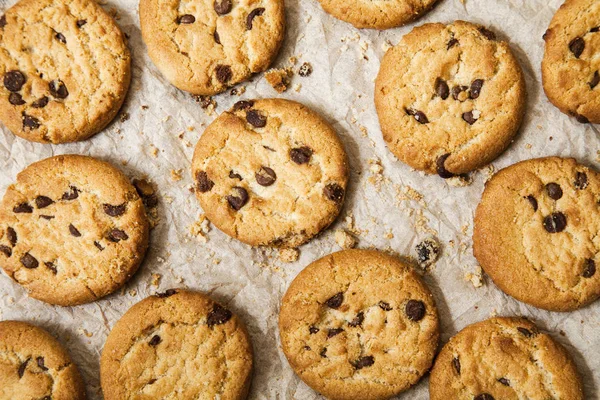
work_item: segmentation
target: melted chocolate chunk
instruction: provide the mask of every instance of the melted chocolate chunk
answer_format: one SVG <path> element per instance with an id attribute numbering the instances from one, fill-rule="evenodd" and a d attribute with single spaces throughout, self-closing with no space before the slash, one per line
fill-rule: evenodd
<path id="1" fill-rule="evenodd" d="M 74 225 L 70 224 L 69 226 L 69 230 L 72 236 L 77 237 L 81 237 L 81 233 L 79 231 Z"/>
<path id="2" fill-rule="evenodd" d="M 586 259 L 584 263 L 584 268 L 582 274 L 583 278 L 590 278 L 595 275 L 596 271 L 595 261 L 592 259 Z"/>
<path id="3" fill-rule="evenodd" d="M 185 14 L 178 18 L 178 23 L 181 24 L 191 24 L 195 22 L 196 20 L 196 19 L 193 15 L 189 14 Z"/>
<path id="4" fill-rule="evenodd" d="M 553 183 L 548 183 L 545 187 L 549 197 L 553 199 L 553 200 L 557 200 L 561 198 L 563 196 L 563 192 L 560 186 L 556 183 L 552 182 Z"/>
<path id="5" fill-rule="evenodd" d="M 9 96 L 9 103 L 16 106 L 24 105 L 26 103 L 23 99 L 21 95 L 22 94 L 11 92 Z"/>
<path id="6" fill-rule="evenodd" d="M 248 192 L 244 188 L 237 186 L 232 188 L 234 194 L 226 196 L 226 199 L 231 208 L 238 211 L 247 203 L 249 199 Z"/>
<path id="7" fill-rule="evenodd" d="M 231 67 L 228 65 L 217 65 L 215 68 L 216 76 L 218 81 L 222 83 L 226 83 L 230 81 L 231 80 L 233 75 L 232 72 Z"/>
<path id="8" fill-rule="evenodd" d="M 212 327 L 212 326 L 224 324 L 229 321 L 232 317 L 232 312 L 227 309 L 215 303 L 212 311 L 208 313 L 207 319 L 207 323 L 208 327 Z"/>
<path id="9" fill-rule="evenodd" d="M 299 165 L 304 164 L 309 162 L 313 152 L 309 147 L 303 146 L 304 147 L 294 148 L 290 150 L 290 157 L 292 161 Z"/>
<path id="10" fill-rule="evenodd" d="M 66 192 L 62 195 L 62 200 L 73 200 L 78 198 L 79 194 L 79 188 L 78 190 L 75 186 L 71 186 L 69 187 L 70 191 Z"/>
<path id="11" fill-rule="evenodd" d="M 445 165 L 445 163 L 446 159 L 450 156 L 450 152 L 438 157 L 438 158 L 436 162 L 436 171 L 439 176 L 444 179 L 446 179 L 454 177 L 456 175 L 446 170 Z"/>
<path id="12" fill-rule="evenodd" d="M 106 214 L 112 217 L 116 217 L 120 216 L 124 214 L 126 209 L 126 203 L 122 203 L 124 204 L 117 205 L 103 204 L 103 209 Z"/>
<path id="13" fill-rule="evenodd" d="M 118 229 L 113 229 L 108 233 L 107 238 L 109 240 L 116 243 L 122 240 L 126 240 L 129 238 L 127 234 L 122 230 Z"/>
<path id="14" fill-rule="evenodd" d="M 248 110 L 252 108 L 254 104 L 254 101 L 250 100 L 243 100 L 236 102 L 233 106 L 233 111 L 246 110 Z"/>
<path id="15" fill-rule="evenodd" d="M 568 46 L 570 50 L 576 58 L 579 58 L 583 51 L 585 47 L 585 42 L 582 37 L 577 37 L 572 40 L 571 41 Z"/>
<path id="16" fill-rule="evenodd" d="M 246 28 L 247 30 L 251 30 L 253 26 L 253 21 L 255 17 L 261 16 L 265 12 L 265 8 L 260 7 L 262 8 L 257 8 L 253 10 L 248 14 L 246 22 Z"/>
<path id="17" fill-rule="evenodd" d="M 26 81 L 25 75 L 21 71 L 17 70 L 11 70 L 4 75 L 3 82 L 6 89 L 12 92 L 19 92 Z"/>
<path id="18" fill-rule="evenodd" d="M 409 320 L 416 322 L 421 320 L 425 316 L 426 310 L 425 305 L 422 301 L 410 299 L 407 303 L 405 307 L 405 312 Z"/>
<path id="19" fill-rule="evenodd" d="M 7 24 L 7 20 L 5 15 L 2 15 L 0 18 L 0 28 L 4 28 Z"/>
<path id="20" fill-rule="evenodd" d="M 339 185 L 335 183 L 333 183 L 325 186 L 323 192 L 326 198 L 336 203 L 341 203 L 344 197 L 344 189 Z"/>
<path id="21" fill-rule="evenodd" d="M 23 129 L 27 129 L 34 130 L 39 128 L 40 124 L 39 120 L 36 118 L 25 113 L 22 114 Z"/>
<path id="22" fill-rule="evenodd" d="M 256 180 L 259 185 L 267 187 L 275 183 L 277 178 L 276 174 L 273 169 L 265 166 L 262 166 L 259 171 L 256 172 L 255 175 Z"/>
<path id="23" fill-rule="evenodd" d="M 543 221 L 543 225 L 547 232 L 551 233 L 555 233 L 563 231 L 565 229 L 567 222 L 566 216 L 560 212 L 555 212 L 545 217 Z"/>
<path id="24" fill-rule="evenodd" d="M 154 335 L 150 340 L 148 343 L 150 346 L 154 347 L 161 343 L 162 340 L 159 335 Z"/>
<path id="25" fill-rule="evenodd" d="M 40 209 L 47 207 L 55 202 L 50 198 L 46 196 L 42 196 L 42 195 L 35 198 L 35 203 L 37 208 Z"/>
<path id="26" fill-rule="evenodd" d="M 265 127 L 267 122 L 267 117 L 263 115 L 256 110 L 250 110 L 246 112 L 246 118 L 247 122 L 251 124 L 253 126 L 259 128 Z"/>
<path id="27" fill-rule="evenodd" d="M 372 366 L 374 363 L 374 357 L 372 356 L 363 356 L 358 359 L 351 364 L 358 370 L 367 367 Z"/>
<path id="28" fill-rule="evenodd" d="M 344 331 L 340 328 L 331 328 L 333 329 L 328 329 L 327 333 L 327 337 L 330 338 L 335 336 Z"/>
<path id="29" fill-rule="evenodd" d="M 43 108 L 48 104 L 49 100 L 50 99 L 46 96 L 44 96 L 40 98 L 31 103 L 32 107 L 37 108 Z"/>
<path id="30" fill-rule="evenodd" d="M 198 184 L 197 187 L 200 192 L 203 193 L 210 191 L 214 186 L 214 182 L 208 178 L 207 172 L 203 171 L 199 171 L 196 175 L 196 179 Z"/>
<path id="31" fill-rule="evenodd" d="M 38 267 L 39 263 L 37 259 L 32 256 L 28 253 L 25 253 L 20 259 L 20 261 L 24 267 L 30 269 L 34 269 Z"/>
<path id="32" fill-rule="evenodd" d="M 343 292 L 339 292 L 325 301 L 325 305 L 333 309 L 336 309 L 340 307 L 343 302 Z"/>
<path id="33" fill-rule="evenodd" d="M 12 227 L 8 227 L 7 230 L 7 238 L 9 241 L 12 247 L 13 247 L 16 245 L 18 237 L 16 232 Z"/>
<path id="34" fill-rule="evenodd" d="M 33 212 L 33 208 L 27 203 L 21 203 L 13 208 L 13 212 L 16 213 L 31 213 Z"/>
<path id="35" fill-rule="evenodd" d="M 435 87 L 436 95 L 443 99 L 444 100 L 448 98 L 450 92 L 449 91 L 449 87 L 445 80 L 441 79 L 442 78 L 437 78 L 435 83 Z"/>
<path id="36" fill-rule="evenodd" d="M 9 246 L 3 245 L 0 244 L 0 252 L 1 252 L 7 257 L 11 257 L 12 255 L 12 250 Z"/>

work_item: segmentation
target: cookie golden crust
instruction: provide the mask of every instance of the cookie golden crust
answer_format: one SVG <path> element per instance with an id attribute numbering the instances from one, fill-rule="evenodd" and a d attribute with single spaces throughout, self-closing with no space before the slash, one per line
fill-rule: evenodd
<path id="1" fill-rule="evenodd" d="M 556 311 L 569 311 L 585 306 L 600 297 L 600 273 L 596 273 L 596 265 L 600 263 L 598 236 L 600 232 L 600 219 L 598 215 L 598 202 L 600 198 L 600 177 L 598 173 L 570 159 L 551 157 L 519 162 L 500 171 L 488 182 L 476 211 L 473 236 L 474 254 L 482 267 L 500 289 L 519 300 L 541 308 Z"/>
<path id="2" fill-rule="evenodd" d="M 119 320 L 110 333 L 101 356 L 101 384 L 105 400 L 138 399 L 207 399 L 240 400 L 246 398 L 250 385 L 253 361 L 252 348 L 246 328 L 240 319 L 225 308 L 202 294 L 189 291 L 172 289 L 164 293 L 149 297 L 134 306 Z"/>
<path id="3" fill-rule="evenodd" d="M 83 140 L 102 130 L 116 115 L 124 100 L 130 83 L 130 54 L 121 31 L 113 19 L 93 0 L 21 0 L 7 11 L 0 19 L 0 75 L 4 82 L 0 90 L 0 121 L 15 134 L 31 141 L 46 143 L 63 143 Z"/>
<path id="4" fill-rule="evenodd" d="M 393 257 L 377 251 L 348 250 L 329 255 L 310 264 L 293 281 L 283 299 L 279 317 L 279 327 L 283 350 L 291 366 L 304 382 L 327 398 L 339 400 L 364 399 L 387 399 L 415 385 L 431 366 L 437 348 L 439 333 L 437 309 L 430 291 L 411 268 Z"/>
<path id="5" fill-rule="evenodd" d="M 433 7 L 437 0 L 421 0 L 417 1 L 409 0 L 354 0 L 350 1 L 344 0 L 319 0 L 324 10 L 336 18 L 352 24 L 357 28 L 386 29 L 397 27 L 405 24 L 416 19 L 424 14 Z"/>
<path id="6" fill-rule="evenodd" d="M 199 95 L 211 95 L 222 92 L 229 87 L 248 79 L 252 74 L 263 71 L 270 65 L 276 56 L 284 37 L 285 25 L 284 0 L 140 0 L 140 20 L 143 38 L 151 59 L 167 80 L 180 89 Z"/>
<path id="7" fill-rule="evenodd" d="M 90 157 L 74 155 L 64 155 L 49 158 L 32 164 L 17 175 L 17 182 L 8 187 L 0 206 L 0 259 L 5 272 L 28 291 L 31 297 L 53 304 L 68 306 L 94 301 L 120 288 L 136 271 L 143 258 L 148 245 L 148 222 L 142 201 L 127 177 L 111 164 Z"/>
<path id="8" fill-rule="evenodd" d="M 250 245 L 263 245 L 285 247 L 296 247 L 306 242 L 332 223 L 339 213 L 343 204 L 348 176 L 348 171 L 345 151 L 333 128 L 317 113 L 298 103 L 281 99 L 239 101 L 232 109 L 221 114 L 204 132 L 196 147 L 192 163 L 192 171 L 196 184 L 196 194 L 209 220 L 223 232 Z"/>
<path id="9" fill-rule="evenodd" d="M 457 21 L 448 25 L 436 23 L 419 26 L 403 37 L 399 44 L 389 50 L 384 57 L 376 80 L 375 103 L 383 136 L 390 150 L 402 161 L 414 168 L 429 173 L 436 173 L 445 178 L 469 172 L 488 164 L 506 149 L 517 132 L 522 120 L 525 106 L 526 90 L 522 70 L 507 43 L 497 40 L 494 33 L 481 26 L 462 21 Z"/>
<path id="10" fill-rule="evenodd" d="M 520 399 L 543 400 L 550 399 L 579 400 L 583 399 L 582 385 L 574 363 L 565 349 L 547 334 L 541 333 L 534 324 L 523 318 L 509 318 L 499 317 L 486 320 L 466 327 L 451 339 L 442 349 L 431 372 L 429 390 L 431 400 L 444 400 L 448 399 L 463 400 L 515 400 Z"/>
<path id="11" fill-rule="evenodd" d="M 554 16 L 544 36 L 545 44 L 545 51 L 542 63 L 542 77 L 544 90 L 549 100 L 564 113 L 574 117 L 581 123 L 600 123 L 600 66 L 600 60 L 595 56 L 600 48 L 600 3 L 594 0 L 567 0 L 558 10 Z"/>
<path id="12" fill-rule="evenodd" d="M 10 321 L 1 321 L 0 326 L 0 400 L 20 400 L 41 399 L 64 400 L 82 400 L 86 399 L 84 386 L 78 370 L 68 354 L 57 340 L 44 330 L 24 322 Z"/>

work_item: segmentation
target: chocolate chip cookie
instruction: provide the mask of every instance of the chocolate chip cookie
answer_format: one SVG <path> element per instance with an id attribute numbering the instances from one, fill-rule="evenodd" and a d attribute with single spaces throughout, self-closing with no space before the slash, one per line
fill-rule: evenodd
<path id="1" fill-rule="evenodd" d="M 559 399 L 578 400 L 583 399 L 582 385 L 575 366 L 566 350 L 549 335 L 539 331 L 536 325 L 523 318 L 505 318 L 500 317 L 490 319 L 468 326 L 453 337 L 443 348 L 437 358 L 431 373 L 429 391 L 431 400 L 510 400 L 525 399 L 536 400 Z"/>
<path id="2" fill-rule="evenodd" d="M 279 318 L 280 333 L 283 350 L 291 366 L 304 382 L 326 397 L 332 399 L 387 399 L 409 388 L 416 383 L 431 366 L 438 342 L 438 315 L 433 298 L 429 290 L 412 269 L 396 258 L 377 251 L 359 250 L 346 250 L 326 256 L 312 263 L 297 276 L 283 298 Z"/>
<path id="3" fill-rule="evenodd" d="M 348 171 L 344 149 L 333 128 L 315 112 L 298 103 L 281 99 L 266 99 L 262 100 L 244 100 L 235 104 L 232 109 L 221 114 L 204 132 L 196 147 L 192 163 L 192 171 L 196 184 L 196 194 L 209 220 L 227 234 L 248 244 L 287 247 L 295 247 L 304 243 L 331 224 L 339 213 L 345 196 Z"/>
<path id="4" fill-rule="evenodd" d="M 463 174 L 481 167 L 495 159 L 510 143 L 520 126 L 525 106 L 526 92 L 522 70 L 507 43 L 497 39 L 495 34 L 485 27 L 462 21 L 457 21 L 448 25 L 438 23 L 421 25 L 403 37 L 399 44 L 389 50 L 383 58 L 376 82 L 375 101 L 383 136 L 391 151 L 402 161 L 416 169 L 439 174 L 443 179 Z"/>
<path id="5" fill-rule="evenodd" d="M 0 258 L 4 271 L 14 280 L 25 288 L 32 297 L 53 304 L 68 306 L 93 301 L 118 289 L 136 272 L 148 245 L 148 222 L 142 201 L 126 176 L 110 164 L 90 157 L 74 155 L 52 157 L 32 164 L 18 174 L 16 183 L 9 186 L 0 204 Z"/>
<path id="6" fill-rule="evenodd" d="M 240 400 L 246 398 L 250 385 L 253 360 L 251 343 L 243 322 L 228 309 L 200 293 L 171 289 L 165 292 L 150 297 L 133 306 L 116 324 L 109 335 L 101 356 L 101 384 L 105 400 L 138 399 L 223 399 Z"/>
<path id="7" fill-rule="evenodd" d="M 543 86 L 548 99 L 564 113 L 573 117 L 581 123 L 600 123 L 600 87 L 596 88 L 600 82 L 600 60 L 596 55 L 600 49 L 600 4 L 594 0 L 567 0 L 557 11 L 543 37 L 545 42 L 545 51 L 542 63 L 542 72 Z"/>
<path id="8" fill-rule="evenodd" d="M 78 370 L 68 354 L 57 340 L 44 330 L 24 322 L 10 321 L 1 321 L 0 326 L 0 399 L 5 400 L 82 400 L 86 398 L 84 386 Z"/>
<path id="9" fill-rule="evenodd" d="M 421 0 L 417 2 L 410 0 L 390 0 L 386 1 L 378 0 L 373 1 L 367 0 L 319 0 L 324 10 L 338 19 L 348 22 L 358 28 L 386 29 L 400 26 L 413 20 L 419 17 L 428 11 L 438 0 Z"/>
<path id="10" fill-rule="evenodd" d="M 167 80 L 180 89 L 199 95 L 210 95 L 222 92 L 229 87 L 246 80 L 255 73 L 264 71 L 275 58 L 284 37 L 285 17 L 283 0 L 184 0 L 141 0 L 139 9 L 142 34 L 151 59 Z"/>
<path id="11" fill-rule="evenodd" d="M 598 215 L 600 196 L 600 177 L 598 173 L 570 159 L 550 157 L 519 162 L 498 172 L 487 184 L 476 212 L 473 238 L 475 255 L 482 267 L 500 289 L 519 300 L 541 308 L 557 311 L 569 311 L 585 306 L 600 297 L 600 273 L 596 273 L 596 264 L 600 264 L 600 243 L 597 239 L 600 232 L 600 219 Z"/>
<path id="12" fill-rule="evenodd" d="M 0 121 L 15 134 L 28 140 L 46 143 L 62 143 L 83 140 L 102 130 L 116 115 L 124 100 L 130 81 L 130 54 L 118 24 L 93 0 L 21 0 L 0 18 L 0 75 L 4 83 L 0 89 Z"/>

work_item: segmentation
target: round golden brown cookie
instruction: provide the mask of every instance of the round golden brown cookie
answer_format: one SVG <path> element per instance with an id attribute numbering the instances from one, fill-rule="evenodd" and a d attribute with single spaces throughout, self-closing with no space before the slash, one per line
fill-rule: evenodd
<path id="1" fill-rule="evenodd" d="M 365 399 L 385 399 L 396 395 L 417 383 L 430 367 L 438 344 L 438 317 L 433 298 L 429 290 L 412 269 L 396 258 L 377 251 L 359 250 L 348 250 L 329 255 L 310 264 L 294 280 L 283 298 L 279 318 L 279 327 L 283 350 L 291 366 L 304 382 L 328 398 L 339 400 Z"/>
<path id="2" fill-rule="evenodd" d="M 0 399 L 5 400 L 82 400 L 86 398 L 84 386 L 78 370 L 68 354 L 57 340 L 44 330 L 24 322 L 10 321 L 1 321 L 0 326 Z"/>
<path id="3" fill-rule="evenodd" d="M 600 197 L 600 175 L 572 159 L 550 157 L 519 162 L 500 171 L 487 183 L 475 216 L 473 240 L 474 244 L 474 254 L 482 267 L 500 289 L 519 300 L 541 308 L 557 311 L 569 311 L 585 306 L 600 297 L 600 273 L 596 273 L 596 264 L 600 264 L 600 244 L 598 237 L 600 230 L 600 219 L 598 212 Z"/>
<path id="4" fill-rule="evenodd" d="M 600 59 L 595 55 L 600 49 L 600 3 L 594 0 L 567 0 L 557 11 L 544 35 L 545 45 L 545 51 L 542 63 L 542 72 L 543 86 L 548 99 L 564 113 L 574 117 L 581 123 L 600 123 L 600 87 L 597 87 L 600 82 Z"/>
<path id="5" fill-rule="evenodd" d="M 85 139 L 100 131 L 114 118 L 123 102 L 130 83 L 130 54 L 121 31 L 113 19 L 94 0 L 21 0 L 0 18 L 0 72 L 3 82 L 0 92 L 0 120 L 15 134 L 31 141 L 57 143 L 71 142 Z"/>
<path id="6" fill-rule="evenodd" d="M 165 0 L 140 0 L 140 19 L 143 38 L 151 59 L 167 80 L 180 89 L 199 95 L 210 95 L 222 92 L 229 87 L 248 79 L 252 74 L 263 71 L 269 66 L 276 56 L 284 37 L 285 17 L 283 0 Z"/>
<path id="7" fill-rule="evenodd" d="M 416 19 L 428 11 L 438 0 L 422 0 L 418 1 L 408 0 L 354 0 L 350 1 L 344 0 L 319 0 L 324 10 L 336 18 L 350 23 L 358 28 L 386 29 L 400 26 Z"/>
<path id="8" fill-rule="evenodd" d="M 9 186 L 0 205 L 0 257 L 4 271 L 27 290 L 32 297 L 52 304 L 63 305 L 74 305 L 94 301 L 120 288 L 136 271 L 143 258 L 148 245 L 148 222 L 142 201 L 125 175 L 110 164 L 90 157 L 74 155 L 52 157 L 32 164 L 18 174 L 16 183 Z"/>
<path id="9" fill-rule="evenodd" d="M 206 129 L 196 147 L 192 164 L 193 175 L 196 181 L 196 194 L 209 220 L 227 234 L 248 244 L 293 247 L 303 244 L 331 224 L 340 212 L 344 199 L 348 173 L 345 151 L 333 128 L 315 112 L 298 103 L 281 99 L 239 101 L 230 111 L 224 112 Z"/>
<path id="10" fill-rule="evenodd" d="M 230 311 L 202 294 L 188 291 L 171 289 L 163 293 L 149 297 L 135 305 L 119 320 L 110 333 L 101 355 L 101 384 L 105 400 L 138 399 L 214 399 L 233 400 L 246 398 L 251 381 L 253 354 L 248 334 L 242 321 Z"/>
<path id="11" fill-rule="evenodd" d="M 510 143 L 520 126 L 525 106 L 526 92 L 523 74 L 507 43 L 496 39 L 495 34 L 484 27 L 463 21 L 457 21 L 448 25 L 438 23 L 421 25 L 403 37 L 399 44 L 389 50 L 383 58 L 376 82 L 375 102 L 383 136 L 391 151 L 402 161 L 414 168 L 429 173 L 437 173 L 444 178 L 466 173 L 486 165 L 497 157 Z"/>
<path id="12" fill-rule="evenodd" d="M 566 350 L 547 334 L 540 332 L 534 324 L 524 318 L 513 318 L 497 317 L 467 326 L 450 340 L 443 348 L 437 358 L 431 373 L 429 391 L 431 400 L 515 400 L 519 399 L 542 400 L 553 399 L 576 400 L 583 399 L 582 385 L 575 366 Z"/>

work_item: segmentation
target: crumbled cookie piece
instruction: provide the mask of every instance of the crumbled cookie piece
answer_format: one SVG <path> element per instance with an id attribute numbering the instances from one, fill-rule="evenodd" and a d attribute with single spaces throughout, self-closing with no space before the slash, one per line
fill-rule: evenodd
<path id="1" fill-rule="evenodd" d="M 291 68 L 285 68 L 283 69 L 271 69 L 265 73 L 265 78 L 270 85 L 279 93 L 285 92 L 288 88 L 290 84 L 291 78 L 293 76 L 293 72 Z"/>
<path id="2" fill-rule="evenodd" d="M 302 77 L 307 77 L 311 75 L 313 71 L 312 65 L 310 63 L 306 62 L 305 62 L 299 67 L 298 72 L 298 74 Z"/>
<path id="3" fill-rule="evenodd" d="M 435 238 L 430 237 L 423 240 L 423 241 L 416 245 L 415 249 L 417 254 L 417 259 L 421 267 L 425 269 L 430 266 L 437 261 L 440 251 L 440 247 L 438 242 Z"/>
<path id="4" fill-rule="evenodd" d="M 299 250 L 295 248 L 281 248 L 279 251 L 279 258 L 282 262 L 289 263 L 297 261 L 299 257 Z"/>
<path id="5" fill-rule="evenodd" d="M 176 170 L 172 169 L 170 172 L 171 174 L 171 178 L 175 181 L 179 181 L 182 179 L 182 175 L 183 169 L 180 169 Z"/>
<path id="6" fill-rule="evenodd" d="M 469 269 L 473 269 L 472 273 L 471 271 L 465 272 L 464 277 L 465 281 L 470 281 L 476 289 L 482 286 L 483 286 L 483 273 L 481 267 L 477 265 Z"/>
<path id="7" fill-rule="evenodd" d="M 162 277 L 162 275 L 157 273 L 153 273 L 152 275 L 151 286 L 158 287 L 160 283 L 160 281 Z"/>
<path id="8" fill-rule="evenodd" d="M 461 174 L 463 175 L 459 175 L 446 179 L 446 181 L 450 186 L 457 187 L 465 187 L 471 185 L 473 181 L 473 178 L 471 174 Z"/>
<path id="9" fill-rule="evenodd" d="M 347 231 L 340 229 L 339 229 L 335 231 L 335 239 L 337 243 L 341 248 L 345 250 L 350 249 L 356 247 L 357 243 L 357 239 L 349 233 Z"/>

